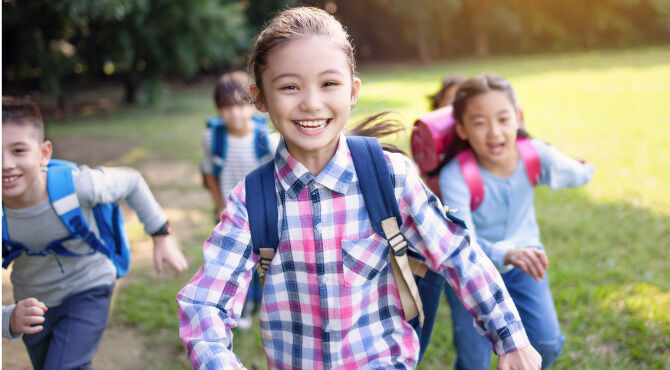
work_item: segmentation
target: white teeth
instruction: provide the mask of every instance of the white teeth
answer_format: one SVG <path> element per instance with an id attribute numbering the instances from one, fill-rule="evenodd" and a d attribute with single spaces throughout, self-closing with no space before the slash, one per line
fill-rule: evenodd
<path id="1" fill-rule="evenodd" d="M 328 121 L 329 120 L 313 120 L 311 121 L 294 121 L 296 124 L 302 127 L 309 128 L 320 128 L 325 127 Z"/>
<path id="2" fill-rule="evenodd" d="M 12 176 L 10 177 L 3 177 L 2 179 L 3 183 L 7 183 L 12 182 L 18 179 L 20 177 L 18 176 Z"/>

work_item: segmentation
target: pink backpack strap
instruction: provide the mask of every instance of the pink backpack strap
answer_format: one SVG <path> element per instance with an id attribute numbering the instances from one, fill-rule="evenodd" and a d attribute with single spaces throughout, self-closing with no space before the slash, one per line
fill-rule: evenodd
<path id="1" fill-rule="evenodd" d="M 528 178 L 533 186 L 537 186 L 539 182 L 541 170 L 541 165 L 539 156 L 536 150 L 528 138 L 517 138 L 517 146 L 525 166 Z"/>
<path id="2" fill-rule="evenodd" d="M 457 158 L 461 172 L 469 189 L 471 195 L 470 204 L 470 208 L 473 213 L 483 201 L 484 191 L 483 183 L 477 162 L 471 150 L 467 150 L 458 154 Z"/>

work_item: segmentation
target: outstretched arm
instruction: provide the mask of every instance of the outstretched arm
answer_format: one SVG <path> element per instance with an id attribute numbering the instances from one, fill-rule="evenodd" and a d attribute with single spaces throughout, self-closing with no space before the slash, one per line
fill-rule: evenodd
<path id="1" fill-rule="evenodd" d="M 241 368 L 242 364 L 234 353 L 231 328 L 235 327 L 243 305 L 256 261 L 258 257 L 252 251 L 246 206 L 242 203 L 244 183 L 240 183 L 231 193 L 228 205 L 223 214 L 221 220 L 205 243 L 203 249 L 203 265 L 188 284 L 178 293 L 177 300 L 179 307 L 180 337 L 187 349 L 192 366 L 197 369 L 215 369 Z"/>

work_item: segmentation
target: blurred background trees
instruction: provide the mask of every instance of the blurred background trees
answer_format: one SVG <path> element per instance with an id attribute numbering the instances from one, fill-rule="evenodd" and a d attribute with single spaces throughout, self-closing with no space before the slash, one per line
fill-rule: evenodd
<path id="1" fill-rule="evenodd" d="M 416 0 L 412 1 L 400 0 L 195 0 L 185 1 L 163 0 L 3 0 L 3 90 L 11 94 L 39 91 L 57 99 L 62 106 L 71 93 L 91 81 L 117 81 L 124 86 L 124 102 L 151 102 L 163 93 L 161 81 L 170 77 L 192 79 L 200 73 L 218 73 L 224 69 L 243 67 L 254 33 L 278 10 L 295 5 L 311 5 L 326 9 L 347 26 L 355 41 L 360 61 L 428 61 L 460 56 L 557 51 L 591 48 L 609 48 L 670 42 L 670 0 Z"/>

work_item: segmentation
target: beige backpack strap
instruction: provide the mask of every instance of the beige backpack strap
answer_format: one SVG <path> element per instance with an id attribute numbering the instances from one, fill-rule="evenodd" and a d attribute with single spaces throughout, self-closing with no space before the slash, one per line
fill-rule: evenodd
<path id="1" fill-rule="evenodd" d="M 390 259 L 396 284 L 405 316 L 405 320 L 409 321 L 418 315 L 420 326 L 423 326 L 424 318 L 423 306 L 413 274 L 407 254 L 408 244 L 400 230 L 395 216 L 382 221 L 382 228 L 385 234 L 390 247 Z"/>
<path id="2" fill-rule="evenodd" d="M 266 274 L 273 259 L 275 255 L 275 250 L 272 248 L 259 248 L 260 260 L 257 266 L 257 270 L 261 286 L 264 288 Z"/>

